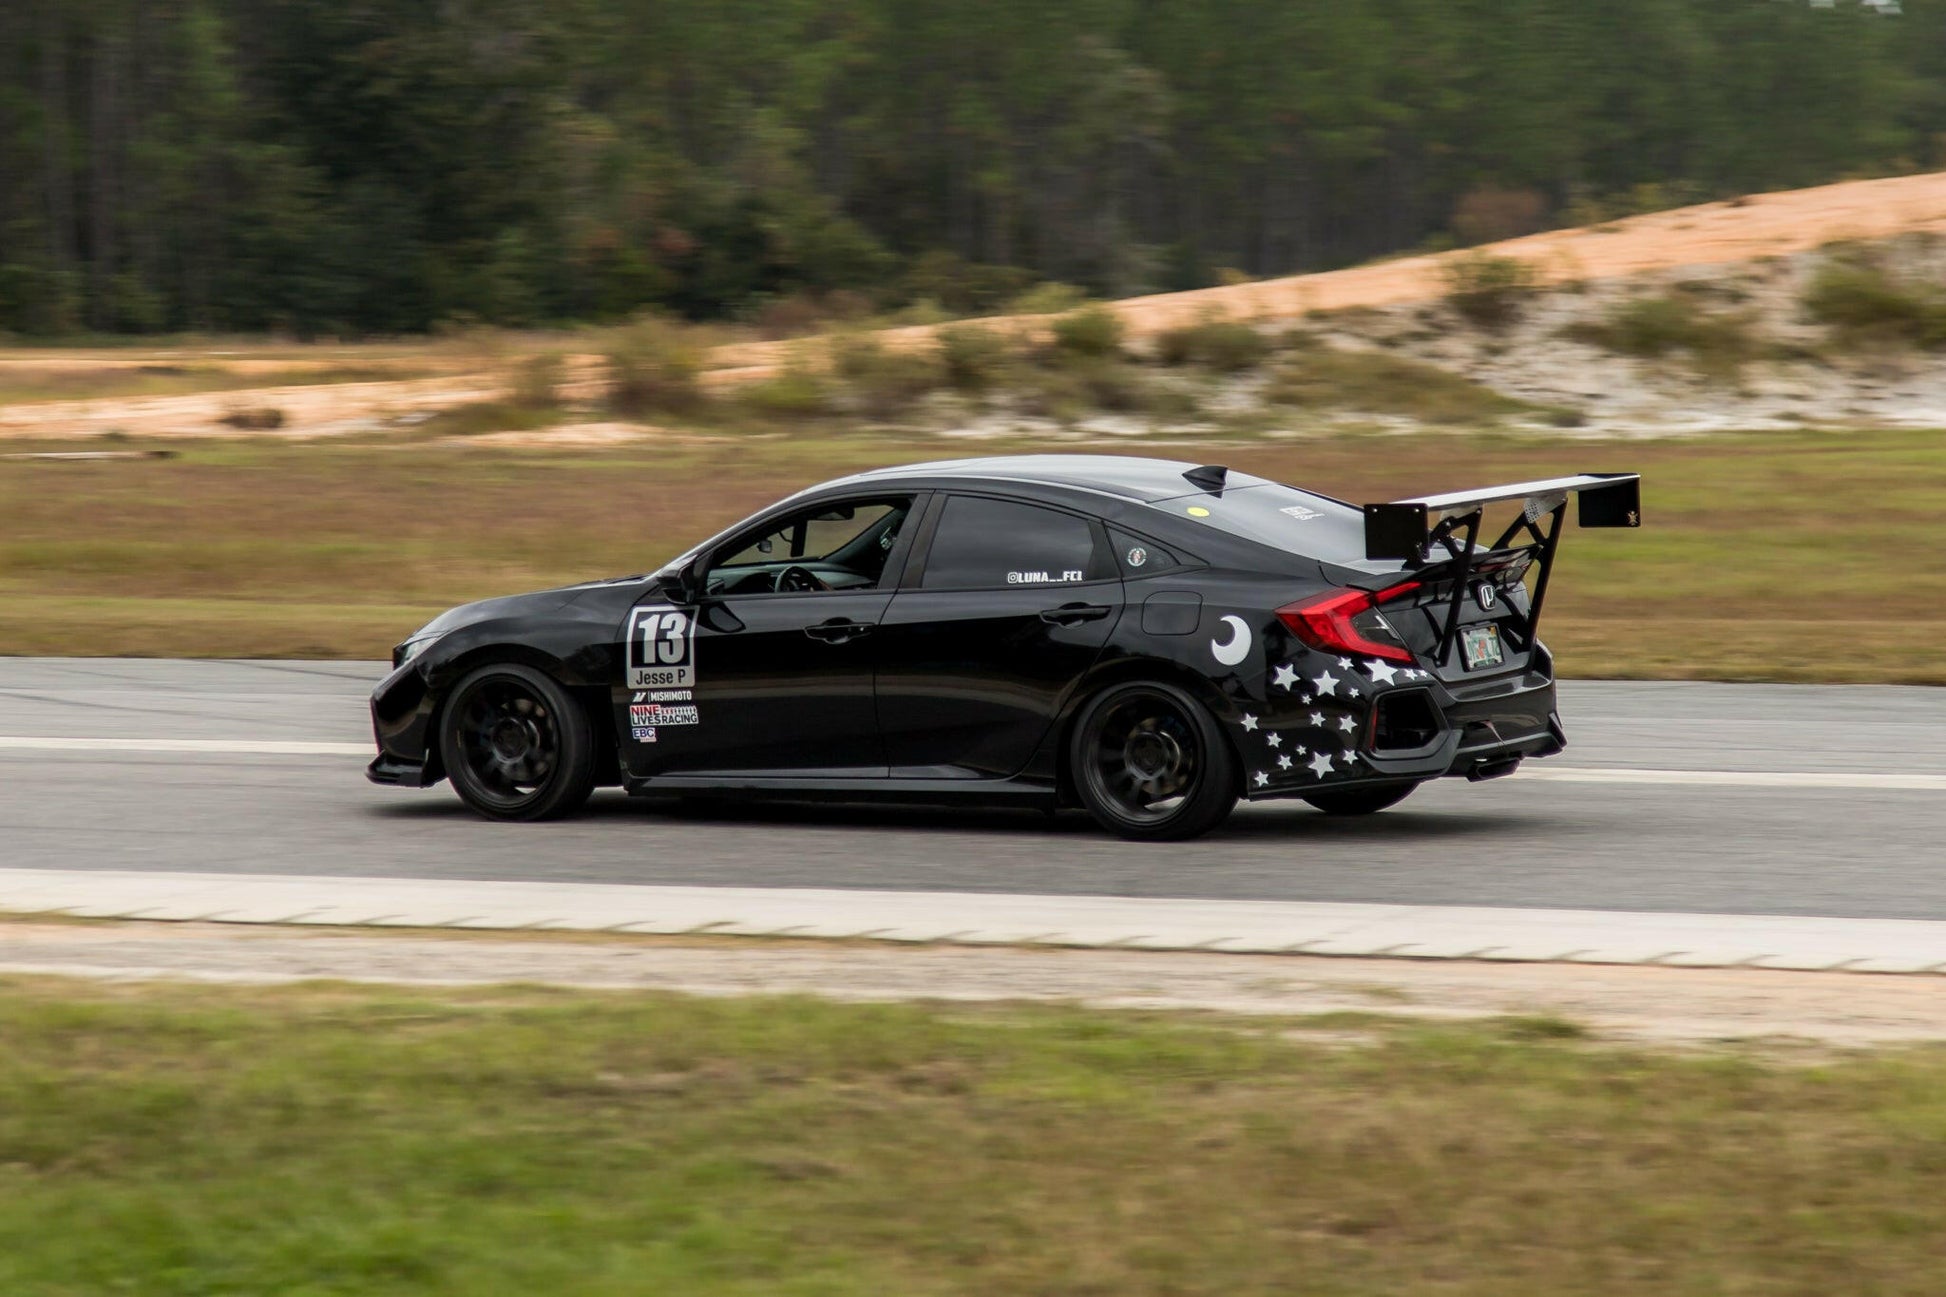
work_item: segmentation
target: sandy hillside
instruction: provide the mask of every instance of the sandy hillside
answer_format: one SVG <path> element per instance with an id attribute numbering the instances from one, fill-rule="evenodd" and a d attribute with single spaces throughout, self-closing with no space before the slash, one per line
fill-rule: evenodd
<path id="1" fill-rule="evenodd" d="M 221 436 L 233 432 L 222 420 L 240 410 L 276 408 L 285 420 L 271 435 L 301 437 L 380 432 L 410 426 L 439 410 L 501 396 L 515 356 L 469 357 L 432 342 L 423 348 L 281 346 L 0 352 L 0 391 L 11 376 L 194 366 L 233 375 L 219 391 L 0 402 L 0 438 Z M 1552 231 L 1472 250 L 1530 261 L 1547 283 L 1611 284 L 1701 268 L 1798 259 L 1835 240 L 1880 240 L 1911 232 L 1946 230 L 1946 171 L 1767 194 L 1646 215 L 1595 227 Z M 1357 307 L 1402 311 L 1443 295 L 1442 267 L 1454 254 L 1415 256 L 1337 271 L 1110 303 L 1137 339 L 1214 312 L 1262 323 Z M 1776 410 L 1750 411 L 1735 403 L 1707 415 L 1702 426 L 1762 426 L 1772 418 L 1822 418 L 1833 412 L 1882 421 L 1937 424 L 1946 413 L 1946 391 L 1908 385 L 1903 407 L 1885 413 L 1860 402 L 1854 384 L 1797 385 L 1774 393 Z M 1589 358 L 1566 356 L 1559 373 L 1512 371 L 1488 357 L 1427 355 L 1520 396 L 1582 407 L 1637 387 L 1633 368 L 1613 362 L 1602 394 L 1574 392 L 1573 377 L 1587 377 Z M 737 343 L 713 350 L 706 382 L 733 383 L 769 372 L 790 356 L 794 341 Z M 376 354 L 388 363 L 417 369 L 415 376 L 371 381 L 303 381 L 296 371 L 346 366 Z M 1614 414 L 1658 428 L 1696 402 L 1723 398 L 1676 388 L 1659 404 L 1610 403 Z M 599 386 L 599 357 L 570 356 L 567 395 L 593 397 Z M 883 334 L 891 345 L 915 345 L 935 330 L 916 326 Z M 1032 329 L 1044 316 L 981 321 L 987 326 Z M 257 375 L 283 377 L 276 386 L 252 386 Z"/>
<path id="2" fill-rule="evenodd" d="M 1794 255 L 1840 240 L 1876 240 L 1918 230 L 1946 230 L 1946 171 L 1771 193 L 1640 216 L 1598 226 L 1551 231 L 1467 250 L 1529 261 L 1552 283 L 1612 278 Z M 1389 306 L 1427 301 L 1443 295 L 1442 267 L 1454 253 L 1408 257 L 1341 270 L 1193 291 L 1127 299 L 1109 304 L 1137 338 L 1192 321 L 1209 311 L 1258 320 L 1290 319 L 1314 310 Z M 714 358 L 720 365 L 766 365 L 784 358 L 791 343 L 747 344 L 719 349 Z M 888 331 L 888 341 L 929 337 L 932 327 Z"/>

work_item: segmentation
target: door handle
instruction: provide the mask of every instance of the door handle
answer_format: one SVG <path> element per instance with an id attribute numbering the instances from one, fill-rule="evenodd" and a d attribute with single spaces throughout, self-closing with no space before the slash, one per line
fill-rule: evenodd
<path id="1" fill-rule="evenodd" d="M 874 628 L 872 624 L 847 620 L 842 618 L 834 618 L 825 622 L 812 625 L 805 628 L 806 635 L 814 639 L 833 644 L 842 643 L 869 633 Z"/>
<path id="2" fill-rule="evenodd" d="M 1077 603 L 1069 603 L 1056 608 L 1044 610 L 1038 615 L 1045 622 L 1057 625 L 1066 625 L 1105 618 L 1112 612 L 1111 606 Z"/>

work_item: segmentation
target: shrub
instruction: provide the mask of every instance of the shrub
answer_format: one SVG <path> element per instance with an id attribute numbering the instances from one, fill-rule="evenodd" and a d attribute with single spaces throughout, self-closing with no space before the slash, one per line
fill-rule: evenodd
<path id="1" fill-rule="evenodd" d="M 1881 268 L 1861 260 L 1831 260 L 1818 269 L 1803 295 L 1802 304 L 1811 319 L 1851 334 L 1896 337 L 1931 348 L 1946 344 L 1946 304 L 1936 292 L 1901 280 Z"/>
<path id="2" fill-rule="evenodd" d="M 860 409 L 871 417 L 885 419 L 900 415 L 926 394 L 938 389 L 944 382 L 944 367 L 936 356 L 916 349 L 896 350 L 886 348 L 875 336 L 852 335 L 835 338 L 832 344 L 832 370 L 854 397 Z"/>
<path id="3" fill-rule="evenodd" d="M 1702 371 L 1730 376 L 1763 350 L 1747 316 L 1716 314 L 1703 310 L 1690 295 L 1638 297 L 1616 305 L 1598 322 L 1577 324 L 1564 331 L 1569 337 L 1627 356 L 1655 359 L 1678 351 L 1687 352 Z"/>
<path id="4" fill-rule="evenodd" d="M 904 296 L 914 300 L 928 299 L 955 314 L 980 314 L 996 310 L 1030 290 L 1033 274 L 1023 268 L 969 262 L 949 251 L 937 250 L 922 254 L 913 261 L 903 280 Z"/>
<path id="5" fill-rule="evenodd" d="M 1094 412 L 1179 414 L 1193 410 L 1193 402 L 1160 386 L 1149 371 L 1118 358 L 1079 358 L 1059 367 L 1024 367 L 1019 374 L 1018 398 L 1023 410 L 1068 423 Z"/>
<path id="6" fill-rule="evenodd" d="M 1531 265 L 1518 259 L 1480 254 L 1471 254 L 1448 259 L 1442 269 L 1447 288 L 1447 302 L 1462 318 L 1479 327 L 1491 329 L 1505 328 L 1515 322 L 1538 287 L 1538 277 Z"/>
<path id="7" fill-rule="evenodd" d="M 1162 364 L 1171 366 L 1196 365 L 1223 373 L 1234 373 L 1254 368 L 1261 364 L 1270 351 L 1270 340 L 1249 324 L 1213 317 L 1207 317 L 1191 324 L 1163 331 L 1156 339 L 1156 357 Z"/>
<path id="8" fill-rule="evenodd" d="M 1088 403 L 1099 410 L 1121 413 L 1141 411 L 1148 408 L 1150 392 L 1146 374 L 1134 367 L 1113 358 L 1100 358 L 1078 364 L 1075 370 Z"/>
<path id="9" fill-rule="evenodd" d="M 1086 291 L 1072 285 L 1050 281 L 1036 285 L 1012 299 L 1005 308 L 1005 313 L 1013 315 L 1038 315 L 1061 314 L 1076 310 L 1087 302 Z"/>
<path id="10" fill-rule="evenodd" d="M 616 413 L 630 418 L 654 412 L 682 413 L 693 409 L 703 401 L 699 378 L 702 366 L 700 350 L 687 338 L 679 326 L 658 318 L 646 317 L 618 331 L 606 354 L 609 367 L 608 406 Z"/>
<path id="11" fill-rule="evenodd" d="M 1116 357 L 1120 354 L 1126 327 L 1119 316 L 1104 307 L 1097 305 L 1087 307 L 1063 316 L 1054 321 L 1051 331 L 1055 350 L 1061 355 L 1072 358 L 1099 359 Z"/>
<path id="12" fill-rule="evenodd" d="M 962 392 L 986 391 L 997 383 L 1008 366 L 1010 347 L 1007 339 L 991 330 L 973 325 L 959 325 L 940 330 L 936 336 L 938 356 L 948 385 Z"/>
<path id="13" fill-rule="evenodd" d="M 1508 415 L 1530 412 L 1534 407 L 1432 364 L 1384 352 L 1341 350 L 1324 346 L 1292 357 L 1280 366 L 1265 389 L 1264 398 L 1270 403 L 1313 409 L 1346 409 L 1365 413 L 1398 415 L 1436 424 L 1486 422 Z"/>
<path id="14" fill-rule="evenodd" d="M 264 431 L 281 428 L 286 423 L 286 416 L 282 410 L 273 406 L 230 410 L 220 417 L 220 422 L 228 426 L 243 430 Z"/>
<path id="15" fill-rule="evenodd" d="M 513 404 L 538 410 L 555 408 L 560 402 L 559 391 L 565 372 L 563 360 L 559 355 L 545 354 L 531 357 L 521 364 L 514 375 L 509 398 Z"/>
<path id="16" fill-rule="evenodd" d="M 835 408 L 830 382 L 801 363 L 793 362 L 771 376 L 745 385 L 737 393 L 737 402 L 757 415 L 773 417 L 819 417 L 831 414 Z"/>

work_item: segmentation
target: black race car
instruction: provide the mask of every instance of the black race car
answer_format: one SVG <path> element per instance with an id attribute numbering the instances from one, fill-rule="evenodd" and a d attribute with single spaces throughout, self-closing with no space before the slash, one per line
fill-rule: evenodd
<path id="1" fill-rule="evenodd" d="M 1442 775 L 1486 780 L 1563 749 L 1550 655 L 1535 633 L 1570 495 L 1582 526 L 1639 526 L 1639 479 L 1633 474 L 1582 475 L 1360 507 L 1225 468 L 1139 458 L 1049 455 L 950 461 L 868 472 L 801 491 L 711 539 L 655 573 L 464 605 L 437 618 L 401 644 L 371 702 L 379 751 L 367 774 L 376 783 L 422 787 L 448 777 L 466 804 L 494 819 L 543 819 L 572 811 L 600 784 L 631 792 L 858 799 L 874 797 L 1085 807 L 1105 829 L 1135 839 L 1189 838 L 1220 824 L 1239 798 L 1302 798 L 1329 814 L 1369 814 Z M 1520 512 L 1491 540 L 1483 529 L 1488 505 L 1518 500 Z"/>

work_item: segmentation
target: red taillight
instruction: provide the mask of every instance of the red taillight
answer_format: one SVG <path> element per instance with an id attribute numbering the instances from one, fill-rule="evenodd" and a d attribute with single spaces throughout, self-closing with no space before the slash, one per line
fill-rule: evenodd
<path id="1" fill-rule="evenodd" d="M 1353 618 L 1386 602 L 1420 589 L 1419 581 L 1407 581 L 1373 594 L 1360 590 L 1344 590 L 1285 606 L 1277 610 L 1277 616 L 1300 640 L 1314 648 L 1372 657 L 1412 665 L 1416 660 L 1407 648 L 1370 639 L 1353 623 Z"/>

